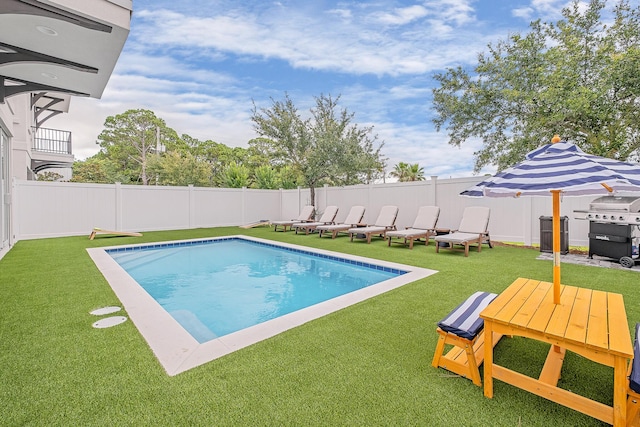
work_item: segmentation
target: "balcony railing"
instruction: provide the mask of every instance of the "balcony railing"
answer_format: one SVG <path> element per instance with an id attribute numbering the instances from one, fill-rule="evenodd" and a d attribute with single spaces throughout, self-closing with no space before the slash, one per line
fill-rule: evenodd
<path id="1" fill-rule="evenodd" d="M 34 134 L 32 150 L 39 152 L 59 154 L 66 154 L 71 155 L 72 153 L 71 132 L 62 130 L 45 128 L 38 128 L 32 127 Z"/>

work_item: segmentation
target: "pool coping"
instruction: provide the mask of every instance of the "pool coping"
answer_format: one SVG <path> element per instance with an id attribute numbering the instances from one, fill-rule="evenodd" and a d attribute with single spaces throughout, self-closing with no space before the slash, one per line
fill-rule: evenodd
<path id="1" fill-rule="evenodd" d="M 404 285 L 429 276 L 438 271 L 413 266 L 281 242 L 242 235 L 234 235 L 209 238 L 195 239 L 93 248 L 87 248 L 87 252 L 107 281 L 122 304 L 134 324 L 145 339 L 167 374 L 173 376 L 266 339 L 303 324 Z M 230 238 L 236 238 L 308 252 L 405 271 L 406 273 L 364 288 L 328 300 L 242 330 L 214 339 L 201 344 L 194 338 L 117 263 L 106 251 L 126 247 L 140 247 L 188 242 L 198 242 Z"/>

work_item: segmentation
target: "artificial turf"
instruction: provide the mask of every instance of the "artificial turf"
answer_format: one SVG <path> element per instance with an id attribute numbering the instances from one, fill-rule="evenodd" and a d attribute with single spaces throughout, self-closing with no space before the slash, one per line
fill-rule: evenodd
<path id="1" fill-rule="evenodd" d="M 121 426 L 307 425 L 542 426 L 597 426 L 603 423 L 496 380 L 494 399 L 488 399 L 471 382 L 430 366 L 437 339 L 435 324 L 455 306 L 476 290 L 500 292 L 519 276 L 552 281 L 552 262 L 535 260 L 539 252 L 529 249 L 498 246 L 468 255 L 446 251 L 436 254 L 434 245 L 416 245 L 413 250 L 400 246 L 388 247 L 382 240 L 349 242 L 348 237 L 328 238 L 277 232 L 265 227 L 246 230 L 231 227 L 144 233 L 144 237 L 100 237 L 90 242 L 86 236 L 18 242 L 0 262 L 0 425 Z M 439 273 L 334 313 L 178 375 L 168 377 L 131 321 L 106 330 L 90 327 L 97 318 L 88 313 L 97 308 L 120 303 L 85 251 L 89 247 L 229 235 L 242 234 L 436 269 Z M 639 274 L 635 272 L 566 264 L 562 266 L 562 283 L 623 293 L 630 327 L 640 319 Z M 612 370 L 568 352 L 559 386 L 611 404 Z M 496 348 L 496 361 L 520 372 L 536 376 L 545 360 L 547 345 L 518 337 L 503 339 Z"/>

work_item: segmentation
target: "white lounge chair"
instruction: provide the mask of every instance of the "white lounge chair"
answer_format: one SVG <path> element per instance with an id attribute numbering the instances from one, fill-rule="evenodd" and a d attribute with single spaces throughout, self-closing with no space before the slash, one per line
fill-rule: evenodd
<path id="1" fill-rule="evenodd" d="M 271 224 L 274 225 L 274 231 L 277 231 L 278 226 L 282 226 L 285 233 L 287 231 L 287 227 L 291 227 L 294 223 L 307 222 L 312 222 L 315 210 L 314 206 L 310 205 L 306 205 L 308 206 L 304 206 L 300 214 L 296 219 L 276 221 L 272 221 Z"/>
<path id="2" fill-rule="evenodd" d="M 469 245 L 473 243 L 477 243 L 478 251 L 480 253 L 482 244 L 486 241 L 492 248 L 488 230 L 488 226 L 490 215 L 490 208 L 486 207 L 468 207 L 464 210 L 462 219 L 459 228 L 454 232 L 450 234 L 439 235 L 435 237 L 436 247 L 437 254 L 441 247 L 448 249 L 455 250 L 454 245 L 460 245 L 464 246 L 465 257 L 468 257 Z M 445 243 L 449 245 L 440 245 L 440 243 Z"/>
<path id="3" fill-rule="evenodd" d="M 338 212 L 338 206 L 327 206 L 318 221 L 314 222 L 305 222 L 295 223 L 290 227 L 295 230 L 297 235 L 299 229 L 304 229 L 306 234 L 315 230 L 317 226 L 334 224 L 336 216 Z"/>
<path id="4" fill-rule="evenodd" d="M 404 243 L 406 246 L 407 240 L 409 243 L 409 250 L 413 248 L 414 241 L 425 237 L 425 245 L 428 245 L 430 236 L 435 236 L 436 234 L 435 228 L 439 216 L 440 208 L 436 206 L 422 206 L 419 209 L 416 217 L 412 226 L 402 230 L 395 230 L 387 232 L 386 235 L 388 238 L 388 246 L 390 246 L 394 237 L 400 239 L 404 239 L 401 241 L 397 241 L 397 243 Z"/>
<path id="5" fill-rule="evenodd" d="M 394 230 L 396 229 L 395 223 L 398 212 L 398 207 L 389 205 L 382 207 L 379 215 L 374 224 L 374 225 L 363 227 L 356 227 L 348 230 L 352 242 L 355 235 L 357 237 L 364 236 L 367 240 L 368 245 L 371 241 L 371 235 L 379 235 L 384 238 L 385 238 L 387 231 Z"/>
<path id="6" fill-rule="evenodd" d="M 353 206 L 350 210 L 348 214 L 343 223 L 337 224 L 325 225 L 317 226 L 316 228 L 319 232 L 319 237 L 322 237 L 323 232 L 331 232 L 333 238 L 335 238 L 339 232 L 345 232 L 351 228 L 357 225 L 361 222 L 365 212 L 365 208 L 362 206 Z"/>

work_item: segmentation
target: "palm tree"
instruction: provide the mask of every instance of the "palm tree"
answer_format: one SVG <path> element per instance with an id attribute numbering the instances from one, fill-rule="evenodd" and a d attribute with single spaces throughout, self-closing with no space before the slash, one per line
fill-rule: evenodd
<path id="1" fill-rule="evenodd" d="M 410 164 L 408 169 L 405 181 L 424 181 L 425 179 L 424 172 L 424 168 L 420 167 L 418 163 L 414 164 Z"/>
<path id="2" fill-rule="evenodd" d="M 424 168 L 420 167 L 418 163 L 414 164 L 409 164 L 404 162 L 400 162 L 394 166 L 394 170 L 390 172 L 390 176 L 397 178 L 399 182 L 417 181 L 421 181 L 425 180 L 424 172 Z"/>
<path id="3" fill-rule="evenodd" d="M 389 176 L 393 177 L 398 178 L 398 181 L 403 182 L 405 177 L 406 177 L 408 168 L 409 168 L 409 164 L 404 162 L 400 162 L 394 166 L 394 170 L 390 172 Z"/>

